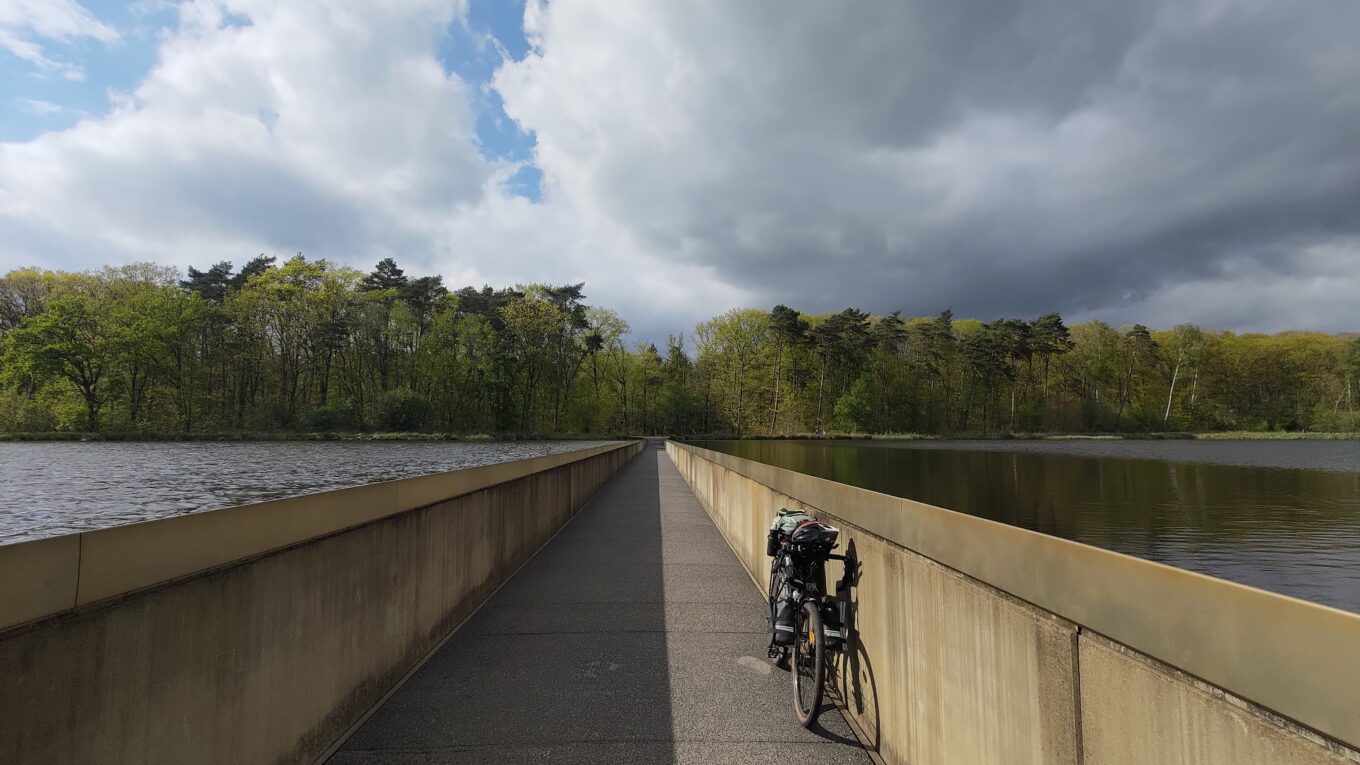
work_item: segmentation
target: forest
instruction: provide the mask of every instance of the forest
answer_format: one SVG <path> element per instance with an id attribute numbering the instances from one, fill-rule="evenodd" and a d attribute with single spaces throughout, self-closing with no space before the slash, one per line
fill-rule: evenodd
<path id="1" fill-rule="evenodd" d="M 812 316 L 789 307 L 732 310 L 657 344 L 630 340 L 628 322 L 608 308 L 588 305 L 584 284 L 449 288 L 439 276 L 411 277 L 389 257 L 368 273 L 299 255 L 290 259 L 258 256 L 239 269 L 224 261 L 200 270 L 137 264 L 79 273 L 20 268 L 0 278 L 0 432 L 182 434 L 416 432 L 471 435 L 647 434 L 756 436 L 833 433 L 963 435 L 1360 430 L 1355 398 L 1360 380 L 1360 337 L 1309 332 L 1238 334 L 1186 325 L 1154 330 L 1138 324 L 1116 328 L 1097 321 L 1067 326 L 1058 314 L 984 321 L 952 316 L 872 315 L 856 308 Z"/>

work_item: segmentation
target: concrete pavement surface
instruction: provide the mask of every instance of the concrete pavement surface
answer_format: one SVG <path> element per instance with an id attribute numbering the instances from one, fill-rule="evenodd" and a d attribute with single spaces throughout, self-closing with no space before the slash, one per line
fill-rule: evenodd
<path id="1" fill-rule="evenodd" d="M 657 441 L 629 465 L 425 664 L 329 760 L 332 765 L 395 763 L 762 763 L 785 765 L 870 762 L 841 716 L 828 702 L 817 730 L 805 730 L 793 719 L 790 676 L 764 659 L 767 640 L 764 600 Z"/>

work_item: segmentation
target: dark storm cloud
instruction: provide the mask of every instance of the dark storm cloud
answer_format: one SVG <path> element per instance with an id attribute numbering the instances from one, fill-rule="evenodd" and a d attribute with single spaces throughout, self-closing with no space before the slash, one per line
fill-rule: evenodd
<path id="1" fill-rule="evenodd" d="M 985 318 L 1060 310 L 1072 315 L 1167 324 L 1185 320 L 1242 322 L 1244 314 L 1207 295 L 1296 289 L 1301 279 L 1317 288 L 1307 299 L 1335 306 L 1326 312 L 1292 311 L 1286 293 L 1272 294 L 1250 318 L 1250 327 L 1360 328 L 1353 290 L 1360 286 L 1360 45 L 1360 3 L 1321 0 L 1316 2 L 1023 2 L 792 4 L 755 10 L 744 4 L 655 5 L 650 12 L 608 14 L 590 3 L 549 4 L 540 28 L 541 53 L 522 65 L 535 82 L 503 77 L 510 113 L 538 134 L 546 170 L 568 194 L 588 195 L 653 248 L 701 263 L 764 303 L 785 302 L 816 312 L 854 305 L 924 314 L 947 306 Z M 1187 284 L 1203 284 L 1206 300 L 1169 297 Z"/>
<path id="2" fill-rule="evenodd" d="M 537 140 L 533 159 L 544 175 L 541 205 L 517 198 L 502 189 L 511 166 L 484 158 L 474 130 L 482 94 L 443 68 L 435 43 L 462 12 L 457 0 L 419 0 L 398 4 L 343 0 L 320 5 L 240 0 L 251 26 L 223 26 L 207 5 L 159 40 L 155 67 L 108 112 L 21 143 L 0 143 L 0 270 L 35 263 L 76 269 L 145 258 L 184 265 L 296 251 L 364 267 L 391 254 L 413 272 L 441 271 L 451 283 L 586 282 L 592 303 L 617 309 L 642 337 L 657 340 L 727 308 L 785 303 L 813 312 L 856 306 L 928 315 L 945 307 L 983 318 L 1061 311 L 1070 318 L 1171 325 L 1185 320 L 1234 329 L 1360 329 L 1360 44 L 1360 4 L 1350 0 L 1121 0 L 738 2 L 715 0 L 557 0 L 527 3 L 528 56 L 502 65 L 492 83 L 510 117 Z"/>

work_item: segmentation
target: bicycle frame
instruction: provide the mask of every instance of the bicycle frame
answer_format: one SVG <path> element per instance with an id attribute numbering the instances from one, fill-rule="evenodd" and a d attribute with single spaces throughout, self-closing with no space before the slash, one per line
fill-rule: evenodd
<path id="1" fill-rule="evenodd" d="M 773 632 L 773 608 L 781 593 L 775 591 L 785 586 L 790 587 L 795 612 L 810 600 L 818 604 L 819 609 L 825 609 L 830 599 L 825 592 L 825 563 L 829 560 L 837 560 L 845 563 L 845 571 L 836 588 L 835 601 L 836 629 L 828 629 L 828 649 L 838 651 L 843 650 L 845 643 L 844 633 L 848 606 L 848 591 L 852 578 L 851 564 L 845 556 L 828 553 L 824 556 L 804 556 L 792 554 L 784 544 L 772 560 L 769 598 L 772 610 L 771 640 L 768 652 L 771 658 L 778 658 L 783 652 L 783 647 L 776 645 Z M 780 581 L 781 572 L 785 578 Z"/>

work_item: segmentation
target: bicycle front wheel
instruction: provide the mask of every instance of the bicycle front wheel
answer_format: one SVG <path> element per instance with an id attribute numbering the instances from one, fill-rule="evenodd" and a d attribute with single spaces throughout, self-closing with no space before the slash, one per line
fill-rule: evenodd
<path id="1" fill-rule="evenodd" d="M 793 683 L 795 716 L 804 727 L 811 727 L 819 715 L 824 688 L 825 666 L 825 633 L 819 609 L 815 600 L 806 600 L 796 615 L 795 642 L 793 648 Z"/>

